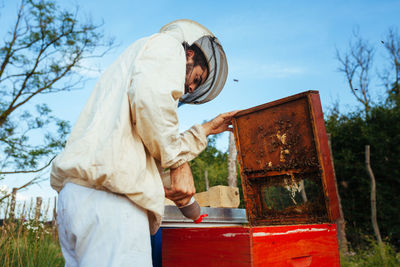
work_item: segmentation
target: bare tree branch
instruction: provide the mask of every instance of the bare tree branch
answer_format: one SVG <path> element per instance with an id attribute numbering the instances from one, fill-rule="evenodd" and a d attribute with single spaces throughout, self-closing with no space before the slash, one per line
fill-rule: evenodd
<path id="1" fill-rule="evenodd" d="M 0 78 L 1 78 L 7 65 L 8 64 L 10 59 L 15 51 L 12 49 L 17 39 L 18 35 L 19 34 L 17 34 L 21 19 L 24 6 L 24 1 L 22 1 L 19 8 L 18 7 L 17 20 L 15 24 L 12 36 L 12 38 L 9 44 L 5 49 L 7 52 L 1 65 L 0 70 Z"/>
<path id="2" fill-rule="evenodd" d="M 384 42 L 384 46 L 389 56 L 390 64 L 390 70 L 388 70 L 386 74 L 387 80 L 386 85 L 387 91 L 395 97 L 400 95 L 400 36 L 397 31 L 397 28 L 389 28 L 389 29 Z"/>
<path id="3" fill-rule="evenodd" d="M 83 69 L 82 61 L 89 58 L 100 57 L 114 48 L 113 41 L 107 42 L 103 41 L 102 24 L 93 24 L 90 19 L 80 22 L 81 17 L 78 13 L 78 7 L 71 11 L 59 7 L 56 0 L 22 0 L 17 7 L 16 21 L 4 38 L 4 42 L 0 44 L 0 174 L 6 174 L 36 172 L 44 168 L 37 168 L 38 163 L 47 157 L 51 157 L 63 147 L 69 128 L 69 124 L 52 116 L 49 108 L 42 105 L 34 111 L 29 104 L 38 95 L 72 90 L 82 86 L 84 76 L 76 70 Z M 37 146 L 32 139 L 43 137 L 43 143 Z"/>
<path id="4" fill-rule="evenodd" d="M 21 186 L 17 188 L 16 187 L 16 191 L 18 191 L 27 187 L 34 184 L 41 182 L 40 177 L 36 177 L 32 179 L 28 182 Z M 0 198 L 0 203 L 5 199 L 9 197 L 12 194 L 10 193 L 9 193 L 5 195 Z"/>
<path id="5" fill-rule="evenodd" d="M 338 71 L 344 73 L 348 83 L 351 92 L 355 97 L 364 107 L 365 114 L 368 119 L 369 115 L 369 111 L 371 107 L 371 99 L 369 90 L 370 80 L 370 70 L 372 66 L 374 54 L 374 48 L 368 44 L 368 42 L 361 38 L 355 30 L 353 33 L 355 41 L 350 41 L 348 51 L 342 54 L 337 48 L 336 51 L 336 57 L 339 62 L 339 66 Z"/>
<path id="6" fill-rule="evenodd" d="M 49 162 L 44 166 L 38 169 L 32 170 L 15 171 L 12 171 L 0 172 L 0 174 L 12 174 L 29 173 L 36 173 L 41 171 L 45 169 L 50 166 L 51 162 L 53 161 L 56 156 L 53 156 Z"/>

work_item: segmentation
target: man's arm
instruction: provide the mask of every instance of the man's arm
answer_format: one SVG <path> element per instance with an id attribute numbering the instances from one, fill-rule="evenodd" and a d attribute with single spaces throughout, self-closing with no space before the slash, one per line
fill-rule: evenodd
<path id="1" fill-rule="evenodd" d="M 177 206 L 184 206 L 189 202 L 191 198 L 196 192 L 194 184 L 193 176 L 188 161 L 177 168 L 172 168 L 170 173 L 171 183 L 171 188 L 165 188 L 165 193 L 167 198 L 175 202 Z M 203 126 L 206 136 L 220 133 L 226 131 L 231 131 L 230 125 L 232 124 L 232 117 L 239 111 L 234 111 L 230 112 L 221 114 L 212 120 L 201 125 Z"/>
<path id="2" fill-rule="evenodd" d="M 236 110 L 218 115 L 217 117 L 210 121 L 202 124 L 202 126 L 205 132 L 206 136 L 217 134 L 221 133 L 225 131 L 232 131 L 231 124 L 232 126 L 232 120 L 233 116 L 237 114 L 240 110 Z"/>

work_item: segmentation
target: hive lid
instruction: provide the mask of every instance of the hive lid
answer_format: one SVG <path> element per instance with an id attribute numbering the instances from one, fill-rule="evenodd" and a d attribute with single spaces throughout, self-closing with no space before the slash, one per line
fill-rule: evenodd
<path id="1" fill-rule="evenodd" d="M 331 222 L 339 217 L 338 202 L 333 170 L 318 91 L 309 91 L 241 111 L 233 118 L 233 125 L 246 207 L 249 225 L 270 225 L 327 222 Z"/>

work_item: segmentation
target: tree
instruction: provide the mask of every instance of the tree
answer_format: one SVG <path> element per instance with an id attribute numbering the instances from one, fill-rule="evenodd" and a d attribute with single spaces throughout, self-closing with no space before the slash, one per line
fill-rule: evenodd
<path id="1" fill-rule="evenodd" d="M 388 55 L 388 59 L 389 63 L 387 68 L 383 72 L 381 75 L 381 79 L 382 79 L 388 93 L 388 99 L 390 103 L 400 106 L 400 37 L 398 33 L 396 28 L 390 28 L 387 33 L 384 41 L 382 41 Z"/>
<path id="2" fill-rule="evenodd" d="M 44 168 L 38 166 L 46 161 L 45 166 L 49 165 L 50 158 L 63 146 L 70 127 L 68 122 L 52 116 L 50 108 L 45 104 L 32 105 L 33 99 L 40 95 L 71 90 L 81 85 L 83 78 L 79 71 L 85 68 L 83 64 L 84 60 L 95 57 L 101 57 L 113 47 L 113 40 L 103 41 L 104 36 L 100 29 L 102 25 L 93 24 L 89 19 L 82 23 L 79 16 L 77 7 L 73 12 L 59 7 L 54 0 L 21 0 L 18 6 L 15 22 L 6 35 L 0 49 L 0 175 L 14 173 L 38 171 Z"/>
<path id="3" fill-rule="evenodd" d="M 367 170 L 369 175 L 371 179 L 371 215 L 372 213 L 371 220 L 375 235 L 380 246 L 381 244 L 382 246 L 382 240 L 377 220 L 376 199 L 376 180 L 370 164 L 370 145 L 366 145 L 365 148 L 365 161 Z"/>
<path id="4" fill-rule="evenodd" d="M 347 53 L 341 53 L 336 49 L 339 66 L 339 71 L 343 72 L 348 82 L 349 88 L 358 101 L 362 104 L 364 110 L 342 115 L 337 110 L 329 115 L 327 121 L 327 129 L 332 135 L 332 145 L 336 171 L 345 216 L 348 223 L 348 236 L 354 245 L 359 245 L 363 243 L 363 235 L 373 232 L 370 222 L 372 218 L 374 233 L 379 233 L 377 226 L 378 220 L 382 235 L 391 239 L 397 247 L 400 247 L 399 216 L 398 218 L 399 208 L 395 203 L 399 203 L 400 199 L 397 193 L 400 189 L 399 176 L 400 130 L 399 126 L 400 114 L 399 98 L 400 52 L 400 37 L 395 28 L 390 28 L 384 39 L 380 41 L 387 55 L 385 68 L 380 64 L 376 77 L 380 78 L 387 92 L 386 101 L 373 101 L 370 94 L 371 82 L 373 75 L 371 67 L 373 63 L 375 47 L 360 37 L 357 32 L 354 36 L 356 41 L 351 41 Z M 364 147 L 371 145 L 371 156 L 369 156 L 369 149 L 364 151 Z M 371 213 L 368 206 L 360 204 L 371 202 Z M 375 179 L 376 181 L 376 203 L 375 200 Z M 371 189 L 371 200 L 368 193 Z M 377 234 L 378 241 L 381 238 Z"/>
<path id="5" fill-rule="evenodd" d="M 370 80 L 370 72 L 372 65 L 374 54 L 374 49 L 367 41 L 360 37 L 356 29 L 353 33 L 355 40 L 349 42 L 349 51 L 342 53 L 338 50 L 336 50 L 336 56 L 339 62 L 339 71 L 344 73 L 351 91 L 357 100 L 363 105 L 366 118 L 369 118 L 369 111 L 371 107 L 371 98 L 369 90 Z"/>
<path id="6" fill-rule="evenodd" d="M 398 226 L 400 222 L 400 206 L 396 204 L 400 202 L 400 179 L 400 168 L 400 159 L 399 155 L 400 151 L 400 108 L 393 108 L 388 105 L 371 107 L 371 117 L 369 123 L 365 123 L 365 119 L 361 112 L 355 112 L 348 114 L 333 113 L 328 116 L 326 122 L 327 130 L 332 134 L 332 147 L 336 174 L 344 215 L 346 219 L 346 229 L 347 237 L 353 247 L 368 244 L 363 236 L 375 233 L 371 221 L 371 213 L 370 206 L 365 203 L 370 203 L 370 181 L 365 164 L 365 145 L 371 144 L 371 159 L 370 163 L 376 177 L 376 197 L 377 217 L 382 237 L 387 237 L 396 247 L 400 248 L 400 230 Z"/>
<path id="7" fill-rule="evenodd" d="M 231 131 L 229 134 L 229 147 L 228 152 L 229 150 L 228 157 L 228 178 L 227 176 L 228 181 L 228 185 L 231 186 L 236 187 L 237 185 L 237 153 L 235 145 L 234 135 Z"/>
<path id="8" fill-rule="evenodd" d="M 216 140 L 218 137 L 218 135 L 214 135 L 209 137 L 208 138 L 208 144 L 205 150 L 197 157 L 192 161 L 190 163 L 194 179 L 196 190 L 198 192 L 205 191 L 206 189 L 205 181 L 204 176 L 206 170 L 208 174 L 209 186 L 211 187 L 217 185 L 227 185 L 228 166 L 227 153 L 219 151 L 216 147 Z"/>

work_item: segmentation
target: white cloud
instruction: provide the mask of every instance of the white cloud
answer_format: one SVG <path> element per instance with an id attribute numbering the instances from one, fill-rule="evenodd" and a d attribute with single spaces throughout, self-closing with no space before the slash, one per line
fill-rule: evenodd
<path id="1" fill-rule="evenodd" d="M 0 185 L 0 195 L 4 195 L 8 193 L 10 191 L 8 186 L 3 184 L 4 185 Z"/>
<path id="2" fill-rule="evenodd" d="M 3 184 L 1 185 L 0 186 L 0 196 L 3 195 L 5 195 L 11 193 L 11 190 L 7 185 Z M 25 194 L 21 193 L 17 191 L 16 198 L 17 201 L 24 201 L 29 200 L 29 196 L 28 196 Z"/>

